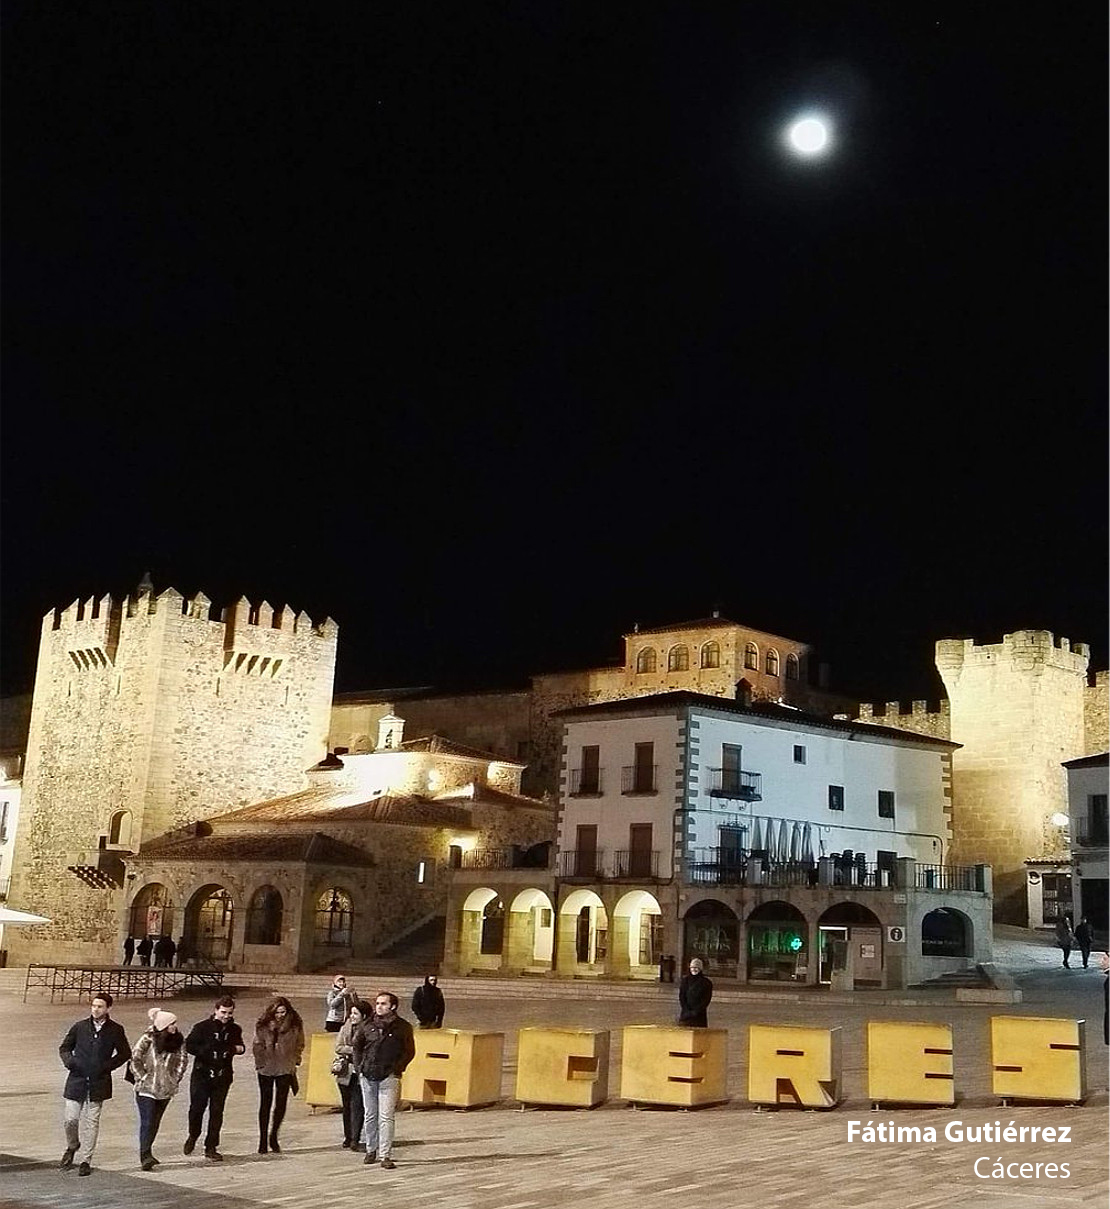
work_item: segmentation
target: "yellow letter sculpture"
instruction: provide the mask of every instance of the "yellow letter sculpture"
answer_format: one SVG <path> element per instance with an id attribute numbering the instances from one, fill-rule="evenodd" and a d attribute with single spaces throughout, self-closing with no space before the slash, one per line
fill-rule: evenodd
<path id="1" fill-rule="evenodd" d="M 416 1056 L 402 1077 L 400 1099 L 415 1104 L 438 1104 L 465 1108 L 494 1103 L 501 1098 L 502 1061 L 504 1034 L 450 1029 L 416 1030 Z"/>
<path id="2" fill-rule="evenodd" d="M 591 1107 L 605 1101 L 608 1093 L 609 1032 L 605 1030 L 536 1027 L 521 1029 L 518 1034 L 518 1066 L 515 1097 L 523 1103 L 577 1107 Z"/>
<path id="3" fill-rule="evenodd" d="M 623 1031 L 621 1085 L 621 1097 L 635 1103 L 647 1103 L 688 1108 L 727 1101 L 727 1030 L 699 1028 L 656 1026 L 627 1026 Z"/>
<path id="4" fill-rule="evenodd" d="M 749 1099 L 752 1103 L 774 1105 L 790 1104 L 808 1108 L 832 1108 L 840 1098 L 841 1076 L 841 1030 L 771 1025 L 751 1025 L 749 1032 Z"/>
<path id="5" fill-rule="evenodd" d="M 934 1105 L 951 1105 L 955 1103 L 952 1028 L 946 1024 L 871 1021 L 867 1026 L 868 1097 L 874 1102 Z"/>
<path id="6" fill-rule="evenodd" d="M 1085 1076 L 1085 1022 L 1081 1020 L 1008 1016 L 991 1017 L 992 1091 L 1006 1100 L 1081 1102 L 1087 1095 Z"/>

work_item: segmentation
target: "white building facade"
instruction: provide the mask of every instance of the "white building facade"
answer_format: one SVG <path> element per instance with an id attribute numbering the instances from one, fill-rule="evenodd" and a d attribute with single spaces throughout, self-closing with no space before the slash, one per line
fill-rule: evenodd
<path id="1" fill-rule="evenodd" d="M 1110 754 L 1103 753 L 1064 762 L 1068 784 L 1069 826 L 1071 849 L 1071 911 L 1073 923 L 1087 917 L 1101 942 L 1105 946 L 1110 926 L 1108 919 L 1108 898 L 1110 894 L 1110 837 L 1108 833 L 1108 784 L 1110 780 Z"/>
<path id="2" fill-rule="evenodd" d="M 899 987 L 991 959 L 990 870 L 983 865 L 957 869 L 946 862 L 951 830 L 951 742 L 851 721 L 821 718 L 767 702 L 753 705 L 685 691 L 563 710 L 564 744 L 556 860 L 543 891 L 554 936 L 546 965 L 526 945 L 484 956 L 479 969 L 581 977 L 656 978 L 672 959 L 677 967 L 698 955 L 718 977 L 743 981 Z M 462 908 L 469 884 L 464 877 L 454 898 Z M 523 896 L 513 885 L 496 894 Z"/>

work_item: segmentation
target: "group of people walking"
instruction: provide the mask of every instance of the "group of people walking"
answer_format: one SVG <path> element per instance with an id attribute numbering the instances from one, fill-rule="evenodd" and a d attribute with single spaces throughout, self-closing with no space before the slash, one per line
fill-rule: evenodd
<path id="1" fill-rule="evenodd" d="M 216 1000 L 212 1013 L 183 1035 L 174 1012 L 158 1007 L 149 1009 L 149 1024 L 132 1049 L 123 1027 L 110 1016 L 113 1000 L 107 991 L 92 995 L 89 1016 L 70 1027 L 58 1050 L 68 1073 L 63 1091 L 65 1147 L 60 1166 L 84 1176 L 91 1174 L 104 1102 L 113 1098 L 113 1071 L 126 1066 L 125 1079 L 135 1087 L 141 1169 L 149 1172 L 159 1164 L 152 1151 L 165 1111 L 183 1084 L 192 1057 L 187 1130 L 182 1153 L 192 1155 L 203 1135 L 203 1154 L 210 1162 L 223 1160 L 219 1148 L 226 1101 L 233 1081 L 235 1059 L 247 1051 L 241 1026 L 234 1020 L 235 1000 L 228 994 Z M 399 999 L 390 992 L 379 992 L 371 1002 L 357 997 L 340 974 L 326 997 L 325 1029 L 337 1033 L 334 1069 L 343 1105 L 344 1148 L 363 1149 L 365 1163 L 392 1169 L 394 1122 L 402 1074 L 416 1054 L 412 1028 L 398 1013 Z M 258 1154 L 281 1153 L 280 1134 L 290 1094 L 296 1095 L 306 1038 L 302 1019 L 287 997 L 274 997 L 255 1023 L 251 1048 L 259 1090 Z M 422 1027 L 441 1027 L 445 1005 L 433 975 L 414 994 Z"/>
<path id="2" fill-rule="evenodd" d="M 1062 913 L 1057 918 L 1055 925 L 1055 936 L 1057 945 L 1061 948 L 1063 957 L 1063 968 L 1070 968 L 1070 957 L 1073 948 L 1079 948 L 1083 968 L 1087 968 L 1094 939 L 1094 929 L 1085 915 L 1073 929 L 1071 917 Z"/>

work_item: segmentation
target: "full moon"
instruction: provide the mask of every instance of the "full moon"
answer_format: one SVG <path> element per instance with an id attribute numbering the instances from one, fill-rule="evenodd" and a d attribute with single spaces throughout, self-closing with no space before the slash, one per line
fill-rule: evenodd
<path id="1" fill-rule="evenodd" d="M 817 118 L 807 117 L 794 122 L 789 129 L 788 136 L 790 145 L 797 154 L 808 156 L 817 155 L 827 149 L 829 141 L 829 131 L 825 122 Z"/>

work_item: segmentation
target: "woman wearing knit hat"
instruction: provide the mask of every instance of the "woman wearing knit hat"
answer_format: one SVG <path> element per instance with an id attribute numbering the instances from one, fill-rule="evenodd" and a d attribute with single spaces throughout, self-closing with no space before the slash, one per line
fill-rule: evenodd
<path id="1" fill-rule="evenodd" d="M 138 1041 L 132 1053 L 131 1068 L 134 1075 L 140 1127 L 139 1145 L 141 1169 L 151 1171 L 158 1163 L 151 1150 L 163 1115 L 170 1100 L 177 1091 L 186 1072 L 188 1059 L 183 1036 L 178 1029 L 176 1016 L 172 1012 L 152 1007 L 148 1013 L 151 1023 Z"/>

